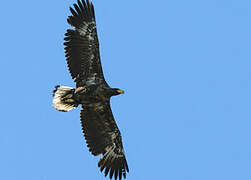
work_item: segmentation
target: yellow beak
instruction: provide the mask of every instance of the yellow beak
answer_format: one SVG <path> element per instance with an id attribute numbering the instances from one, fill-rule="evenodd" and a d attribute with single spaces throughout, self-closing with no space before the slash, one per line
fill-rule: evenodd
<path id="1" fill-rule="evenodd" d="M 116 91 L 120 94 L 124 94 L 124 90 L 118 90 Z"/>

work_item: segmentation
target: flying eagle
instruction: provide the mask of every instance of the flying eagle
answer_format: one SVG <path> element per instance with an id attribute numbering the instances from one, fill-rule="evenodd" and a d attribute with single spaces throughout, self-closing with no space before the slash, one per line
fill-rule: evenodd
<path id="1" fill-rule="evenodd" d="M 53 106 L 60 111 L 67 112 L 81 104 L 82 108 L 80 116 L 82 128 L 86 142 L 90 152 L 95 156 L 102 154 L 102 156 L 98 163 L 101 172 L 104 170 L 105 177 L 109 174 L 110 179 L 114 178 L 115 179 L 124 177 L 126 179 L 126 172 L 129 172 L 128 166 L 123 148 L 121 135 L 114 119 L 110 105 L 110 98 L 115 95 L 124 94 L 123 90 L 116 88 L 111 88 L 105 81 L 100 60 L 99 45 L 97 34 L 94 9 L 93 4 L 86 0 L 78 0 L 76 4 L 73 4 L 74 8 L 70 8 L 72 15 L 68 17 L 67 21 L 73 28 L 66 31 L 64 40 L 65 50 L 65 55 L 70 73 L 76 84 L 76 88 L 73 88 L 65 86 L 56 86 L 53 92 Z"/>

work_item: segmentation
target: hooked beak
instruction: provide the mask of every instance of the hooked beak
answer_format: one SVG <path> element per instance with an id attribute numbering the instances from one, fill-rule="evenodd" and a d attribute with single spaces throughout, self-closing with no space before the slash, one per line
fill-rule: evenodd
<path id="1" fill-rule="evenodd" d="M 120 94 L 124 94 L 124 90 L 118 90 L 116 91 Z"/>

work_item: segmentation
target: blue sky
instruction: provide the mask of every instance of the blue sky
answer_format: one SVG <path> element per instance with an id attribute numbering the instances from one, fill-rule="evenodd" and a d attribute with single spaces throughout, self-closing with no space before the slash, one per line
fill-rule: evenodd
<path id="1" fill-rule="evenodd" d="M 94 0 L 103 69 L 107 82 L 113 87 L 118 87 L 125 90 L 125 94 L 112 98 L 111 102 L 114 115 L 121 132 L 130 170 L 128 180 L 156 179 L 185 180 L 237 180 L 251 180 L 251 133 L 250 129 L 251 125 L 251 24 L 251 0 L 219 0 L 201 1 L 197 0 L 161 1 L 140 0 L 134 1 L 119 1 L 115 0 L 103 1 Z M 79 109 L 66 113 L 58 112 L 52 108 L 52 90 L 56 84 L 75 86 L 66 67 L 63 46 L 63 36 L 68 27 L 66 19 L 70 13 L 68 7 L 77 1 L 51 1 L 47 0 L 39 1 L 23 0 L 25 1 L 3 1 L 0 8 L 1 24 L 1 55 L 0 68 L 1 92 L 0 151 L 0 179 L 9 180 L 62 180 L 105 179 L 97 167 L 98 157 L 93 157 L 88 151 L 81 130 L 79 116 Z"/>

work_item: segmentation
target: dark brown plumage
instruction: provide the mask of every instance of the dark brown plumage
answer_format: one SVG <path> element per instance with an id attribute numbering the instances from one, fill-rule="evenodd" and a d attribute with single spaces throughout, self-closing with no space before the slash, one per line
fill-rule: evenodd
<path id="1" fill-rule="evenodd" d="M 75 28 L 75 30 L 69 29 L 65 35 L 65 53 L 68 65 L 69 70 L 73 78 L 79 87 L 84 84 L 86 79 L 96 73 L 96 77 L 104 80 L 101 63 L 100 61 L 99 44 L 97 34 L 95 18 L 94 8 L 92 3 L 82 1 L 82 3 L 78 0 L 78 5 L 74 4 L 75 11 L 72 7 L 70 10 L 73 16 L 69 16 L 67 20 L 69 24 Z"/>
<path id="2" fill-rule="evenodd" d="M 91 153 L 96 156 L 102 154 L 102 156 L 98 163 L 101 171 L 104 171 L 106 177 L 109 173 L 110 178 L 114 177 L 114 179 L 126 177 L 126 172 L 130 172 L 129 171 L 123 148 L 121 135 L 114 119 L 110 105 L 110 97 L 121 94 L 124 92 L 117 88 L 111 88 L 105 81 L 100 60 L 99 47 L 96 26 L 94 9 L 93 4 L 86 0 L 81 2 L 78 0 L 77 4 L 73 4 L 74 8 L 70 8 L 72 15 L 68 17 L 67 22 L 75 29 L 68 29 L 65 35 L 65 53 L 69 71 L 76 84 L 76 88 L 73 88 L 65 86 L 57 86 L 53 93 L 53 105 L 57 110 L 66 112 L 80 105 L 82 106 L 81 115 L 81 122 L 82 128 L 87 145 Z"/>

